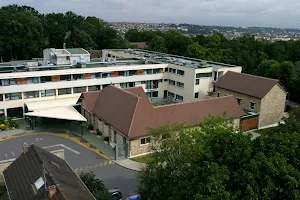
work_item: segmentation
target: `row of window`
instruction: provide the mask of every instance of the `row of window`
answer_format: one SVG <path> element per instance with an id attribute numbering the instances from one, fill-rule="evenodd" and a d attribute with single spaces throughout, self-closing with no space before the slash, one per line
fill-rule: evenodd
<path id="1" fill-rule="evenodd" d="M 183 101 L 183 96 L 177 94 L 171 93 L 173 92 L 168 92 L 168 96 L 174 99 L 178 100 Z"/>
<path id="2" fill-rule="evenodd" d="M 14 85 L 25 84 L 40 83 L 53 82 L 60 81 L 64 81 L 79 80 L 84 79 L 105 78 L 110 77 L 125 76 L 142 75 L 151 74 L 155 74 L 162 73 L 163 69 L 159 68 L 157 69 L 136 70 L 123 71 L 119 71 L 102 73 L 101 72 L 97 73 L 93 73 L 66 75 L 62 75 L 46 76 L 36 77 L 20 78 L 4 79 L 0 80 L 0 86 L 5 86 Z"/>
<path id="3" fill-rule="evenodd" d="M 54 89 L 49 89 L 51 90 L 32 91 L 24 92 L 24 99 L 36 98 L 41 97 L 55 96 L 56 94 L 56 90 Z M 21 92 L 16 92 L 18 93 L 11 93 L 5 94 L 5 100 L 8 101 L 13 100 L 17 100 L 22 99 L 22 95 Z M 72 94 L 72 88 L 63 88 L 57 90 L 57 94 L 60 95 Z M 74 87 L 73 89 L 73 93 L 81 93 L 86 92 L 86 88 L 85 86 L 83 87 Z M 95 91 L 100 90 L 100 86 L 96 85 L 98 86 L 88 86 L 88 91 Z M 3 101 L 3 95 L 0 95 L 0 101 Z"/>
<path id="4" fill-rule="evenodd" d="M 184 76 L 185 72 L 182 70 L 171 68 L 165 68 L 165 72 L 169 72 L 174 74 L 178 74 L 179 75 Z"/>
<path id="5" fill-rule="evenodd" d="M 184 83 L 176 81 L 169 79 L 169 84 L 172 85 L 182 88 L 184 88 Z"/>

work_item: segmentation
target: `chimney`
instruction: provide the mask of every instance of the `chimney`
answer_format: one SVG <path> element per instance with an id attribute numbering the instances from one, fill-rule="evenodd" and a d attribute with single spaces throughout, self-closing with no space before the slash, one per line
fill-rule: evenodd
<path id="1" fill-rule="evenodd" d="M 23 151 L 24 153 L 28 152 L 28 145 L 25 141 L 23 144 Z"/>
<path id="2" fill-rule="evenodd" d="M 63 49 L 66 49 L 66 43 L 63 43 Z"/>
<path id="3" fill-rule="evenodd" d="M 55 195 L 56 191 L 56 186 L 54 185 L 48 187 L 49 198 L 51 198 Z"/>

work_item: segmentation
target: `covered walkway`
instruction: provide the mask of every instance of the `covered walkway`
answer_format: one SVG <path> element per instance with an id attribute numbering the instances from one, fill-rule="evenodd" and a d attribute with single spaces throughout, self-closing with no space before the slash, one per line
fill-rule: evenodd
<path id="1" fill-rule="evenodd" d="M 33 131 L 33 128 L 37 126 L 37 121 L 41 121 L 43 125 L 46 120 L 43 118 L 50 119 L 48 120 L 53 119 L 63 121 L 67 120 L 68 122 L 73 121 L 86 122 L 87 120 L 85 117 L 80 114 L 76 108 L 73 107 L 77 105 L 78 98 L 67 98 L 63 99 L 51 100 L 44 101 L 30 102 L 26 103 L 26 107 L 28 111 L 29 112 L 25 113 L 25 118 L 27 123 Z"/>

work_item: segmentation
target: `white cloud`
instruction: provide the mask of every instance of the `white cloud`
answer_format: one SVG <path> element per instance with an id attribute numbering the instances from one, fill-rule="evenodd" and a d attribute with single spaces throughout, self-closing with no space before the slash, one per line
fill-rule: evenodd
<path id="1" fill-rule="evenodd" d="M 85 16 L 92 15 L 96 16 L 108 21 L 125 21 L 148 22 L 162 22 L 185 23 L 205 24 L 216 25 L 264 26 L 283 27 L 291 27 L 300 28 L 297 21 L 300 17 L 300 13 L 296 12 L 300 9 L 300 2 L 297 0 L 212 0 L 150 0 L 72 0 L 0 0 L 0 6 L 16 3 L 15 4 L 32 6 L 43 13 L 56 12 L 65 12 L 70 10 Z"/>

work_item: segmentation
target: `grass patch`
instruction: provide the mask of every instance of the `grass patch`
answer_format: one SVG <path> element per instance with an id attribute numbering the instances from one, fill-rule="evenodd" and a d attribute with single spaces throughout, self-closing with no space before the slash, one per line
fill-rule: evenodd
<path id="1" fill-rule="evenodd" d="M 146 155 L 133 158 L 131 158 L 131 160 L 142 163 L 150 163 L 148 162 L 152 161 L 152 155 L 150 154 L 148 154 Z"/>
<path id="2" fill-rule="evenodd" d="M 265 136 L 273 134 L 279 131 L 277 130 L 280 128 L 276 127 L 272 127 L 263 129 L 257 130 L 254 131 L 254 132 L 259 134 L 263 136 Z"/>
<path id="3" fill-rule="evenodd" d="M 4 193 L 5 195 L 6 189 L 6 187 L 4 186 L 0 186 L 0 198 Z"/>

